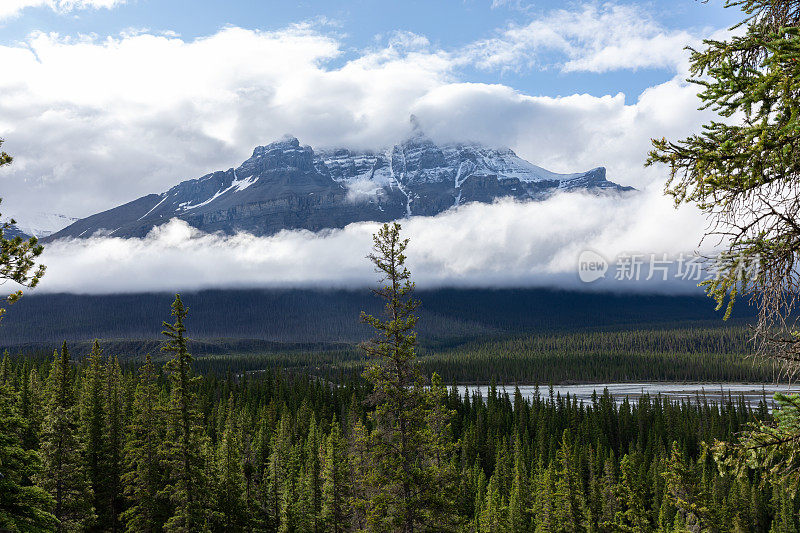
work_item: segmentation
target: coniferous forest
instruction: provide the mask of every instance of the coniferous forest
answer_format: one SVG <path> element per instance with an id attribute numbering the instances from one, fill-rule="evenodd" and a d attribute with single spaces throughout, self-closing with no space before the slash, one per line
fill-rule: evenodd
<path id="1" fill-rule="evenodd" d="M 346 290 L 327 294 L 299 291 L 302 328 L 273 335 L 292 320 L 277 319 L 263 328 L 219 309 L 200 309 L 200 336 L 193 336 L 193 312 L 178 293 L 169 308 L 137 310 L 135 328 L 118 322 L 124 307 L 134 300 L 58 296 L 5 312 L 23 296 L 20 289 L 0 301 L 0 319 L 29 320 L 3 341 L 21 348 L 0 359 L 0 532 L 800 532 L 800 395 L 776 394 L 753 405 L 744 396 L 685 400 L 643 394 L 635 401 L 596 392 L 588 402 L 554 393 L 551 383 L 632 381 L 794 381 L 800 374 L 800 7 L 796 1 L 728 0 L 745 18 L 720 39 L 689 49 L 689 81 L 698 86 L 702 109 L 717 113 L 699 132 L 679 141 L 655 139 L 646 165 L 665 164 L 670 170 L 665 192 L 678 204 L 692 204 L 709 219 L 706 234 L 720 239 L 721 253 L 708 258 L 715 274 L 700 284 L 727 320 L 744 302 L 756 323 L 751 327 L 711 327 L 707 322 L 646 323 L 653 316 L 672 316 L 687 301 L 675 298 L 662 315 L 654 307 L 660 299 L 591 295 L 601 313 L 603 301 L 636 301 L 639 308 L 596 318 L 596 329 L 549 327 L 564 321 L 574 324 L 587 321 L 570 308 L 538 303 L 539 318 L 523 316 L 528 304 L 514 306 L 514 289 L 491 295 L 500 310 L 488 314 L 480 303 L 448 290 L 427 293 L 439 299 L 425 315 L 405 260 L 409 243 L 397 223 L 385 224 L 374 234 L 369 258 L 379 278 L 371 305 Z M 0 224 L 0 280 L 33 289 L 45 274 L 38 238 L 8 237 L 14 220 Z M 270 314 L 283 303 L 283 291 L 256 296 L 243 309 L 268 301 Z M 94 318 L 117 340 L 85 342 Z M 140 334 L 151 317 L 164 316 L 159 340 Z M 490 382 L 487 395 L 461 392 L 457 384 Z M 237 323 L 261 336 L 224 338 Z M 99 305 L 92 313 L 71 313 L 75 301 Z M 57 303 L 58 324 L 36 311 Z M 74 328 L 75 334 L 53 351 L 54 338 Z M 538 384 L 537 394 L 526 396 L 514 384 Z M 9 165 L 12 157 L 0 151 L 0 166 Z M 235 307 L 237 294 L 220 292 Z"/>
<path id="2" fill-rule="evenodd" d="M 598 393 L 588 405 L 543 389 L 532 400 L 502 392 L 493 384 L 485 398 L 448 389 L 437 373 L 424 374 L 415 352 L 418 302 L 402 255 L 408 242 L 401 239 L 398 225 L 386 226 L 376 235 L 372 259 L 383 280 L 376 293 L 386 303 L 383 315 L 361 315 L 376 335 L 361 347 L 367 359 L 363 372 L 340 372 L 337 380 L 306 369 L 234 373 L 222 366 L 201 376 L 188 349 L 192 318 L 179 295 L 164 326 L 158 364 L 148 354 L 141 365 L 124 365 L 96 341 L 85 358 L 73 358 L 66 342 L 46 361 L 5 356 L 0 367 L 0 469 L 0 527 L 12 531 L 463 531 L 486 532 L 566 531 L 795 531 L 798 526 L 794 486 L 754 464 L 736 465 L 719 460 L 720 443 L 732 441 L 743 429 L 772 419 L 765 400 L 755 407 L 734 396 L 722 403 L 676 401 L 647 395 L 634 403 Z M 587 345 L 606 342 L 587 337 Z"/>
<path id="3" fill-rule="evenodd" d="M 65 344 L 47 364 L 5 360 L 2 367 L 2 469 L 0 500 L 4 528 L 23 531 L 394 531 L 401 517 L 402 481 L 409 477 L 418 531 L 796 531 L 798 506 L 792 488 L 772 481 L 756 468 L 743 475 L 721 472 L 709 449 L 715 440 L 730 440 L 749 423 L 771 417 L 765 403 L 753 409 L 735 397 L 722 404 L 678 402 L 654 397 L 619 404 L 605 394 L 586 404 L 549 394 L 546 386 L 533 401 L 492 388 L 487 397 L 460 395 L 436 379 L 414 397 L 413 469 L 405 475 L 401 460 L 387 461 L 387 421 L 376 412 L 373 385 L 357 377 L 335 384 L 309 374 L 268 370 L 257 374 L 200 377 L 192 372 L 191 357 L 170 340 L 177 351 L 165 366 L 148 361 L 137 370 L 122 370 L 117 359 L 99 346 L 83 361 L 73 361 Z"/>

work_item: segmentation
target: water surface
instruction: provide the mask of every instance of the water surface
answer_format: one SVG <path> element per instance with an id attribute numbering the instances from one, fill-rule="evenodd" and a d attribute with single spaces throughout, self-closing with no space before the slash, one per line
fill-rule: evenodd
<path id="1" fill-rule="evenodd" d="M 618 383 L 553 385 L 553 394 L 565 397 L 568 393 L 571 398 L 577 398 L 579 402 L 591 403 L 593 392 L 602 395 L 606 387 L 618 404 L 627 398 L 631 401 L 638 400 L 641 395 L 660 396 L 672 399 L 697 401 L 704 398 L 709 402 L 727 401 L 729 395 L 736 401 L 741 394 L 751 406 L 756 406 L 764 397 L 770 406 L 774 403 L 772 399 L 775 392 L 790 393 L 800 393 L 800 385 L 792 385 L 791 389 L 787 384 L 723 383 L 645 382 L 634 382 L 632 383 Z M 466 390 L 479 391 L 484 398 L 488 395 L 489 385 L 463 385 L 458 387 L 462 396 Z M 519 386 L 522 396 L 530 400 L 536 393 L 536 386 Z M 504 387 L 498 386 L 498 390 L 508 392 L 512 397 L 515 389 L 513 385 Z M 540 385 L 539 394 L 546 397 L 549 393 L 549 387 Z"/>

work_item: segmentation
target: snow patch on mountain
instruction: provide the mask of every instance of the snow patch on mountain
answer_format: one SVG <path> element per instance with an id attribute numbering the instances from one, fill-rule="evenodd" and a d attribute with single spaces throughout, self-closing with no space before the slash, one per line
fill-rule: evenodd
<path id="1" fill-rule="evenodd" d="M 31 212 L 6 218 L 5 221 L 13 219 L 17 222 L 14 225 L 17 230 L 23 234 L 40 238 L 48 236 L 68 226 L 77 220 L 77 218 L 61 214 L 41 212 Z"/>

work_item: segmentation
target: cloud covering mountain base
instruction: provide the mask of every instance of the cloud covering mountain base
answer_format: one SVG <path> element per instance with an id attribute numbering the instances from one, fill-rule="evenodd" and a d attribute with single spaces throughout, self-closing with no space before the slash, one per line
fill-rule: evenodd
<path id="1" fill-rule="evenodd" d="M 643 283 L 602 280 L 594 284 L 582 284 L 577 275 L 577 258 L 584 249 L 596 250 L 611 260 L 623 253 L 660 254 L 675 255 L 695 250 L 705 227 L 703 216 L 691 208 L 674 209 L 669 199 L 654 191 L 620 197 L 573 193 L 557 195 L 544 202 L 518 202 L 506 199 L 490 204 L 469 204 L 434 217 L 414 217 L 402 221 L 404 235 L 412 239 L 408 252 L 410 269 L 420 288 L 448 286 L 495 287 L 516 286 L 696 293 L 696 283 L 678 283 L 673 280 Z M 361 287 L 373 285 L 377 279 L 367 258 L 377 223 L 356 223 L 341 229 L 314 233 L 307 231 L 284 231 L 274 236 L 258 237 L 244 233 L 228 236 L 201 232 L 174 218 L 139 240 L 107 237 L 50 242 L 42 259 L 49 269 L 36 293 L 71 292 L 97 294 L 105 293 L 196 290 L 206 288 L 290 287 Z"/>

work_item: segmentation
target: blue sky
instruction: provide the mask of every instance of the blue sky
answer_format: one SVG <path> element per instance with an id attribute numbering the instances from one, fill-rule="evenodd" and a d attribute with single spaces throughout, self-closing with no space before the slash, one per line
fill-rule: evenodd
<path id="1" fill-rule="evenodd" d="M 110 9 L 74 9 L 60 12 L 44 5 L 21 9 L 16 17 L 0 22 L 0 42 L 7 44 L 23 41 L 34 32 L 54 32 L 64 36 L 92 35 L 113 36 L 133 30 L 159 32 L 175 32 L 185 39 L 195 39 L 210 35 L 228 25 L 257 30 L 279 30 L 297 22 L 311 21 L 340 38 L 343 45 L 343 55 L 330 62 L 331 66 L 354 57 L 365 49 L 382 45 L 393 32 L 406 31 L 427 37 L 434 46 L 446 49 L 459 48 L 477 40 L 491 38 L 510 25 L 525 25 L 531 20 L 557 9 L 574 9 L 584 4 L 577 2 L 542 1 L 538 2 L 469 0 L 404 1 L 328 0 L 308 1 L 213 0 L 129 0 Z M 603 73 L 561 72 L 533 69 L 478 69 L 466 66 L 458 70 L 459 78 L 468 81 L 506 84 L 527 93 L 554 96 L 583 92 L 599 96 L 621 92 L 634 96 L 647 88 L 672 76 L 670 67 L 652 67 Z M 651 15 L 666 30 L 685 30 L 695 33 L 728 27 L 738 20 L 739 15 L 735 10 L 723 9 L 721 1 L 701 2 L 694 0 L 661 1 L 632 3 Z"/>

